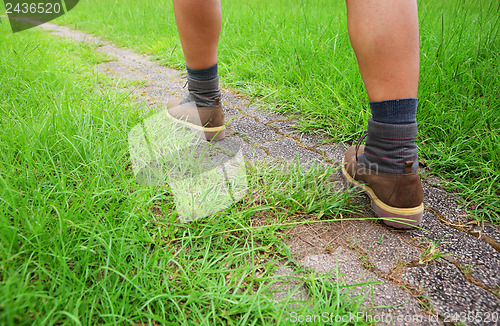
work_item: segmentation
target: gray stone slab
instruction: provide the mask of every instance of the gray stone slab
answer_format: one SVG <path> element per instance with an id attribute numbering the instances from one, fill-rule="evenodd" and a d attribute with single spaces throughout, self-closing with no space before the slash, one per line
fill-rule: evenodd
<path id="1" fill-rule="evenodd" d="M 332 276 L 332 281 L 352 285 L 359 285 L 349 289 L 352 289 L 356 295 L 366 295 L 363 304 L 365 308 L 370 309 L 372 317 L 379 316 L 383 313 L 391 315 L 391 319 L 396 319 L 400 316 L 419 316 L 421 320 L 427 320 L 431 317 L 423 311 L 417 303 L 415 303 L 410 294 L 398 286 L 396 286 L 372 273 L 365 270 L 355 253 L 343 247 L 338 247 L 335 251 L 330 254 L 317 254 L 307 255 L 299 261 L 303 266 L 313 269 L 319 273 L 324 273 L 335 271 Z M 383 309 L 375 308 L 377 307 L 388 307 Z M 391 324 L 389 323 L 378 323 L 381 324 Z"/>
<path id="2" fill-rule="evenodd" d="M 448 221 L 452 223 L 465 223 L 469 221 L 467 218 L 467 213 L 464 209 L 459 207 L 460 206 L 457 201 L 458 197 L 456 195 L 450 194 L 438 188 L 432 187 L 424 183 L 423 185 L 424 191 L 425 201 L 428 206 L 439 208 L 439 210 L 443 217 Z"/>
<path id="3" fill-rule="evenodd" d="M 498 297 L 487 291 L 467 281 L 454 265 L 442 260 L 440 260 L 423 267 L 416 267 L 407 269 L 402 278 L 416 287 L 424 290 L 424 294 L 432 300 L 435 311 L 446 321 L 457 323 L 461 321 L 468 325 L 498 325 L 498 321 L 488 320 L 485 317 L 489 314 L 500 311 L 500 305 L 498 301 Z M 466 319 L 468 315 L 481 317 L 477 322 Z M 458 313 L 458 321 L 453 316 Z M 465 320 L 460 320 L 463 316 Z"/>
<path id="4" fill-rule="evenodd" d="M 299 146 L 293 139 L 289 138 L 285 138 L 280 140 L 266 143 L 261 146 L 267 148 L 271 156 L 289 161 L 297 160 L 301 163 L 305 164 L 306 166 L 310 164 L 320 163 L 323 161 L 320 155 L 312 151 L 303 148 Z"/>
<path id="5" fill-rule="evenodd" d="M 239 110 L 234 107 L 228 102 L 225 99 L 224 92 L 223 95 L 223 106 L 222 104 L 224 114 L 225 116 L 226 123 L 227 123 L 231 124 L 232 120 L 244 118 L 246 117 L 242 114 L 241 114 Z"/>
<path id="6" fill-rule="evenodd" d="M 343 227 L 345 236 L 351 246 L 359 246 L 366 254 L 373 266 L 384 273 L 390 274 L 393 269 L 397 267 L 400 262 L 407 262 L 418 261 L 421 255 L 421 250 L 406 243 L 397 233 L 380 223 L 375 223 L 366 219 L 365 221 L 346 221 Z"/>
<path id="7" fill-rule="evenodd" d="M 263 159 L 267 159 L 268 157 L 266 153 L 261 149 L 251 144 L 246 143 L 241 137 L 234 136 L 228 135 L 222 140 L 215 142 L 216 146 L 223 148 L 226 152 L 236 154 L 240 149 L 242 153 L 245 160 L 252 161 Z"/>
<path id="8" fill-rule="evenodd" d="M 145 88 L 141 87 L 142 88 L 138 88 L 138 91 L 142 92 L 143 96 L 147 96 L 153 98 L 157 103 L 161 103 L 164 104 L 166 110 L 166 105 L 169 100 L 173 98 L 181 96 L 178 94 L 172 93 L 172 91 L 166 91 L 165 89 L 161 88 L 157 88 L 149 87 Z"/>
<path id="9" fill-rule="evenodd" d="M 438 250 L 444 255 L 449 255 L 449 257 L 457 261 L 461 266 L 470 270 L 473 277 L 479 281 L 497 290 L 500 285 L 500 258 L 499 253 L 486 243 L 468 234 L 449 227 L 439 222 L 434 215 L 425 210 L 422 226 L 427 232 L 420 230 L 414 230 L 407 233 L 406 237 L 408 240 L 421 238 L 426 239 L 438 245 Z"/>
<path id="10" fill-rule="evenodd" d="M 267 126 L 257 123 L 253 118 L 249 117 L 243 117 L 243 118 L 231 121 L 229 124 L 230 129 L 236 131 L 243 136 L 247 142 L 254 144 L 259 144 L 268 141 L 274 141 L 279 139 L 283 137 L 275 133 L 273 129 Z"/>
<path id="11" fill-rule="evenodd" d="M 345 153 L 348 147 L 346 145 L 342 144 L 337 144 L 333 145 L 325 145 L 317 146 L 316 149 L 324 152 L 327 157 L 331 160 L 335 161 L 336 163 L 341 164 Z"/>
<path id="12" fill-rule="evenodd" d="M 99 67 L 103 70 L 116 76 L 122 79 L 133 81 L 147 81 L 142 75 L 129 69 L 128 67 L 119 62 L 114 61 L 110 61 L 100 65 Z"/>
<path id="13" fill-rule="evenodd" d="M 323 145 L 327 143 L 333 143 L 331 139 L 328 135 L 319 133 L 301 133 L 295 132 L 294 135 L 297 140 L 302 144 L 307 147 L 314 147 Z"/>
<path id="14" fill-rule="evenodd" d="M 271 125 L 277 129 L 279 133 L 292 136 L 294 138 L 297 134 L 295 126 L 297 124 L 297 120 L 295 119 L 288 119 L 290 120 L 283 121 L 279 121 L 271 123 Z"/>

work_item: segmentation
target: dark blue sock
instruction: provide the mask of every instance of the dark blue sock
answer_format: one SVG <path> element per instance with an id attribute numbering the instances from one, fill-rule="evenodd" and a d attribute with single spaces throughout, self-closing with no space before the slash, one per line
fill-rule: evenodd
<path id="1" fill-rule="evenodd" d="M 368 122 L 368 128 L 365 151 L 358 156 L 358 163 L 367 168 L 381 172 L 393 174 L 399 174 L 409 172 L 416 172 L 418 168 L 417 151 L 417 147 L 415 142 L 417 134 L 417 125 L 416 121 L 417 105 L 418 99 L 414 98 L 408 98 L 404 99 L 397 99 L 375 102 L 370 102 L 372 117 Z"/>
<path id="2" fill-rule="evenodd" d="M 391 124 L 406 124 L 415 123 L 416 121 L 417 106 L 418 100 L 417 98 L 408 98 L 404 99 L 397 99 L 375 102 L 370 102 L 370 106 L 373 120 L 377 122 Z"/>
<path id="3" fill-rule="evenodd" d="M 201 81 L 211 80 L 217 77 L 218 77 L 218 63 L 216 63 L 216 64 L 210 67 L 201 69 L 194 69 L 187 67 L 187 72 L 190 79 Z"/>

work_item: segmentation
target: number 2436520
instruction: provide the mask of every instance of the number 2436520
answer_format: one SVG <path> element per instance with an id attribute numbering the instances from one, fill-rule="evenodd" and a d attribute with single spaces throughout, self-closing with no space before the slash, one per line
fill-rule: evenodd
<path id="1" fill-rule="evenodd" d="M 62 9 L 60 3 L 18 3 L 15 5 L 7 1 L 5 4 L 7 14 L 18 14 L 22 13 L 23 14 L 49 14 L 60 13 Z"/>

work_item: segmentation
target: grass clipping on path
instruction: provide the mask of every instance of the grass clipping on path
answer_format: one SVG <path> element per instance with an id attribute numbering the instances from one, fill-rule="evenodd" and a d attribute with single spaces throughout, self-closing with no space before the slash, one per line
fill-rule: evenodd
<path id="1" fill-rule="evenodd" d="M 340 192 L 327 178 L 334 168 L 303 169 L 298 165 L 285 168 L 260 165 L 249 166 L 250 191 L 244 199 L 227 210 L 190 224 L 177 223 L 173 200 L 166 187 L 142 187 L 135 182 L 129 163 L 127 136 L 130 129 L 146 117 L 123 93 L 113 92 L 109 81 L 91 72 L 89 65 L 103 60 L 87 46 L 62 41 L 33 30 L 14 35 L 7 32 L 7 24 L 2 24 L 0 56 L 0 109 L 2 115 L 0 137 L 0 325 L 61 324 L 139 324 L 143 323 L 190 324 L 258 324 L 281 323 L 288 317 L 295 289 L 281 302 L 272 301 L 272 287 L 279 279 L 272 274 L 278 260 L 288 257 L 281 230 L 322 217 L 326 219 L 336 219 L 358 211 L 350 202 L 348 194 Z M 326 312 L 339 315 L 356 314 L 361 308 L 362 296 L 349 294 L 343 284 L 332 282 L 328 277 L 302 273 L 307 291 L 307 301 L 293 309 L 297 314 Z M 264 224 L 254 225 L 257 215 Z"/>

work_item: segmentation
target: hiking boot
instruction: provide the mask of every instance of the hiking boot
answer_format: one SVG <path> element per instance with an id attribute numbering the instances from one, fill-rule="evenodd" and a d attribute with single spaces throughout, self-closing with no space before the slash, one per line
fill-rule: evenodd
<path id="1" fill-rule="evenodd" d="M 215 98 L 215 106 L 203 107 L 195 106 L 193 102 L 181 104 L 182 99 L 173 99 L 168 102 L 167 107 L 167 117 L 171 120 L 188 127 L 198 132 L 201 137 L 209 141 L 223 139 L 225 135 L 225 123 L 224 114 L 220 102 L 220 98 Z"/>
<path id="2" fill-rule="evenodd" d="M 422 220 L 424 207 L 423 202 L 423 191 L 420 178 L 416 172 L 411 173 L 413 161 L 406 161 L 404 174 L 392 174 L 379 172 L 359 165 L 357 160 L 359 154 L 363 153 L 365 146 L 358 145 L 349 147 L 344 157 L 342 171 L 344 176 L 348 182 L 358 186 L 366 192 L 371 199 L 371 205 L 378 217 L 382 219 L 385 224 L 397 228 L 410 228 L 419 224 Z"/>

